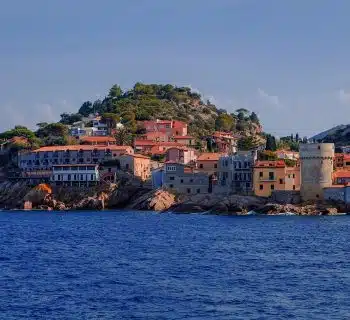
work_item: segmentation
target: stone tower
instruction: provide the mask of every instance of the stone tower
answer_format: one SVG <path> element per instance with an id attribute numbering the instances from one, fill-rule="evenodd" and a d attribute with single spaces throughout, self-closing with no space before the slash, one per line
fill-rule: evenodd
<path id="1" fill-rule="evenodd" d="M 323 199 L 323 188 L 332 186 L 333 159 L 334 159 L 334 143 L 312 143 L 310 144 L 301 144 L 300 147 L 301 179 L 301 197 L 303 201 Z"/>

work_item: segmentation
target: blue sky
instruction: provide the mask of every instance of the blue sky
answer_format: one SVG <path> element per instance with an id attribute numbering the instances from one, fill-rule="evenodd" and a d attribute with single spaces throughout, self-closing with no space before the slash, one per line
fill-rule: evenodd
<path id="1" fill-rule="evenodd" d="M 218 106 L 232 111 L 241 107 L 256 111 L 259 115 L 266 131 L 282 136 L 295 132 L 309 136 L 339 124 L 348 124 L 350 117 L 350 44 L 348 40 L 350 31 L 350 1 L 346 0 L 172 0 L 59 0 L 54 1 L 40 0 L 4 0 L 0 12 L 0 105 L 1 111 L 0 132 L 17 124 L 33 127 L 38 121 L 56 121 L 62 112 L 75 112 L 83 101 L 103 97 L 114 82 L 128 89 L 137 81 L 149 83 L 171 83 L 177 85 L 189 85 L 214 101 Z"/>

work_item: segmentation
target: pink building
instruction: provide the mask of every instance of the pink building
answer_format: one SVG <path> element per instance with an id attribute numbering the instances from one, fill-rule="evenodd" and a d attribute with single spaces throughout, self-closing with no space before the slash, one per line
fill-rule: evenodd
<path id="1" fill-rule="evenodd" d="M 185 135 L 187 136 L 173 136 L 172 139 L 176 142 L 177 142 L 186 146 L 194 146 L 195 144 L 195 138 L 191 136 Z"/>
<path id="2" fill-rule="evenodd" d="M 237 142 L 235 137 L 229 132 L 222 132 L 216 131 L 212 136 L 213 139 L 217 147 L 218 152 L 221 153 L 235 153 L 236 151 Z"/>
<path id="3" fill-rule="evenodd" d="M 150 121 L 144 121 L 143 123 L 145 128 L 147 132 L 163 132 L 167 134 L 169 136 L 183 136 L 187 135 L 187 130 L 188 128 L 187 123 L 181 121 L 175 120 L 162 120 L 156 119 L 158 120 Z"/>
<path id="4" fill-rule="evenodd" d="M 169 148 L 166 152 L 166 161 L 167 161 L 184 164 L 188 164 L 195 161 L 197 158 L 196 153 L 195 155 L 195 150 L 190 148 L 184 147 L 171 147 L 173 148 Z"/>

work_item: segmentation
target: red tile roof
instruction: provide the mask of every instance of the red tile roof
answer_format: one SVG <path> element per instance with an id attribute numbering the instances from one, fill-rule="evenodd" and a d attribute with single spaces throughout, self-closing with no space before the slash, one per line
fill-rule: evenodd
<path id="1" fill-rule="evenodd" d="M 218 161 L 221 156 L 223 156 L 223 154 L 221 153 L 202 153 L 202 154 L 198 156 L 197 161 Z"/>
<path id="2" fill-rule="evenodd" d="M 99 144 L 116 143 L 116 139 L 114 137 L 106 136 L 82 136 L 81 138 L 80 136 L 80 141 L 84 143 L 89 143 L 94 144 L 92 143 Z"/>
<path id="3" fill-rule="evenodd" d="M 333 178 L 350 178 L 350 170 L 337 170 L 339 171 L 335 171 L 333 174 Z"/>
<path id="4" fill-rule="evenodd" d="M 255 167 L 279 167 L 283 168 L 287 166 L 283 160 L 279 160 L 277 161 L 258 161 L 255 163 Z"/>
<path id="5" fill-rule="evenodd" d="M 82 150 L 87 151 L 92 150 L 90 151 L 97 150 L 106 150 L 108 149 L 112 151 L 114 151 L 133 150 L 132 147 L 128 146 L 123 146 L 111 145 L 107 146 L 93 145 L 68 145 L 64 146 L 48 146 L 44 147 L 34 150 L 34 152 L 44 152 L 63 151 L 67 151 L 65 150 L 73 151 L 77 151 Z"/>

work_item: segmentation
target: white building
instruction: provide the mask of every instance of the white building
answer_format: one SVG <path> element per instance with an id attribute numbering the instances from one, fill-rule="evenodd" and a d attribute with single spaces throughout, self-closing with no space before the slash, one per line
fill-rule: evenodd
<path id="1" fill-rule="evenodd" d="M 98 165 L 84 164 L 78 164 L 76 165 L 56 165 L 52 166 L 52 172 L 51 181 L 57 185 L 77 185 L 79 186 L 84 185 L 88 186 L 89 185 L 94 185 L 98 183 L 99 179 L 99 174 Z"/>

